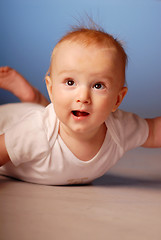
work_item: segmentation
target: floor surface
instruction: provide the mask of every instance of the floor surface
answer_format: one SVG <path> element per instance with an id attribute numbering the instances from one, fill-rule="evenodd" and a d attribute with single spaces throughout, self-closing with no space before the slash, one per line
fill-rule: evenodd
<path id="1" fill-rule="evenodd" d="M 152 150 L 139 148 L 128 152 L 112 170 L 102 177 L 94 181 L 91 185 L 83 186 L 47 186 L 31 184 L 0 176 L 0 240 L 58 240 L 100 240 L 104 239 L 115 240 L 161 240 L 161 149 Z"/>

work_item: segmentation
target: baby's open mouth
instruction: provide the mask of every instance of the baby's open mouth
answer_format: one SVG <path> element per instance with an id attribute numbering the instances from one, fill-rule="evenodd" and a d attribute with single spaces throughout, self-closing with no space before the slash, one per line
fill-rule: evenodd
<path id="1" fill-rule="evenodd" d="M 77 117 L 88 116 L 90 114 L 88 112 L 80 111 L 72 111 L 72 114 Z"/>

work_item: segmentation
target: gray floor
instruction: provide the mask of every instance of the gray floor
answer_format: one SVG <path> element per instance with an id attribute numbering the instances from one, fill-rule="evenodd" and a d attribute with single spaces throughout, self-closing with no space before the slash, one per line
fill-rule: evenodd
<path id="1" fill-rule="evenodd" d="M 130 151 L 110 172 L 99 179 L 95 180 L 92 185 L 84 186 L 63 186 L 59 187 L 53 186 L 46 186 L 26 183 L 1 176 L 0 179 L 0 240 L 28 240 L 32 239 L 45 240 L 60 240 L 64 239 L 77 240 L 95 239 L 124 240 L 161 240 L 161 149 L 153 150 L 152 149 L 139 149 Z"/>

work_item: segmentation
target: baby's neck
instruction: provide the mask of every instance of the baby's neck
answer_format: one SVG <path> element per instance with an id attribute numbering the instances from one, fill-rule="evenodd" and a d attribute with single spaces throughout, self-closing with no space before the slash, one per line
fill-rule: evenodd
<path id="1" fill-rule="evenodd" d="M 105 124 L 103 124 L 98 130 L 97 132 L 89 134 L 78 134 L 72 133 L 74 134 L 69 134 L 69 132 L 65 131 L 65 129 L 60 125 L 59 133 L 62 139 L 71 152 L 80 160 L 85 161 L 91 160 L 98 152 L 100 149 L 104 141 L 106 134 L 107 129 Z"/>

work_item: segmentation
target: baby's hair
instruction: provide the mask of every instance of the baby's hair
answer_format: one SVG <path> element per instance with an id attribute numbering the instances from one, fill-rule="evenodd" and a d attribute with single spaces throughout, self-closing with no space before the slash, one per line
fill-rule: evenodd
<path id="1" fill-rule="evenodd" d="M 58 45 L 65 41 L 76 42 L 80 43 L 85 46 L 89 46 L 95 44 L 99 46 L 111 48 L 109 47 L 113 47 L 116 48 L 121 55 L 125 66 L 127 65 L 127 55 L 120 41 L 119 41 L 111 35 L 107 33 L 102 29 L 87 28 L 82 26 L 83 27 L 75 26 L 72 29 L 72 31 L 69 31 L 66 35 L 61 38 L 57 45 Z"/>
<path id="2" fill-rule="evenodd" d="M 127 63 L 128 60 L 127 55 L 122 45 L 122 43 L 111 35 L 105 32 L 101 27 L 94 23 L 94 21 L 90 19 L 90 23 L 88 26 L 79 24 L 78 26 L 72 26 L 70 31 L 65 34 L 59 41 L 56 45 L 54 49 L 51 58 L 51 62 L 57 50 L 57 49 L 61 43 L 66 42 L 64 41 L 75 42 L 81 44 L 86 47 L 90 46 L 91 45 L 95 45 L 106 48 L 114 48 L 118 51 L 118 55 L 119 55 L 123 64 L 124 76 Z M 48 74 L 50 74 L 50 70 L 52 70 L 49 68 Z"/>

